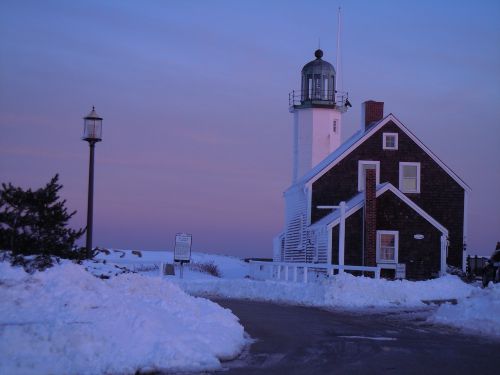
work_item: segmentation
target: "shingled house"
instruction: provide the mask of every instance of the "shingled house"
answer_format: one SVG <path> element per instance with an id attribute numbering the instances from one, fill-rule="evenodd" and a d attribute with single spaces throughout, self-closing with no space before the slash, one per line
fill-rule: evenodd
<path id="1" fill-rule="evenodd" d="M 379 266 L 386 277 L 394 277 L 396 267 L 405 269 L 407 279 L 425 279 L 445 273 L 447 265 L 464 268 L 467 226 L 466 210 L 470 188 L 405 126 L 393 114 L 383 115 L 383 102 L 367 101 L 362 104 L 362 128 L 345 142 L 340 143 L 342 115 L 349 106 L 346 96 L 335 90 L 335 71 L 332 65 L 322 59 L 322 50 L 315 53 L 316 59 L 303 67 L 301 90 L 290 94 L 290 109 L 294 117 L 294 159 L 292 184 L 284 193 L 286 206 L 284 231 L 276 237 L 274 245 L 274 260 L 285 262 L 320 263 L 359 266 Z"/>

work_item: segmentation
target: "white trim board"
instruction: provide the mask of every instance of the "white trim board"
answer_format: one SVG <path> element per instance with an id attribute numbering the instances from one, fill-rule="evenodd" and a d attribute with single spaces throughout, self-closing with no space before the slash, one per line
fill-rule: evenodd
<path id="1" fill-rule="evenodd" d="M 365 190 L 365 186 L 366 176 L 363 169 L 363 165 L 375 165 L 376 177 L 376 185 L 380 185 L 380 161 L 370 160 L 359 160 L 358 163 L 358 177 L 357 188 L 358 192 L 366 191 Z"/>
<path id="2" fill-rule="evenodd" d="M 463 247 L 464 245 L 466 251 L 462 251 L 462 271 L 465 272 L 466 270 L 466 261 L 467 255 L 469 251 L 468 246 L 468 233 L 469 221 L 468 217 L 469 205 L 469 192 L 465 190 L 464 195 L 464 201 L 463 234 Z"/>

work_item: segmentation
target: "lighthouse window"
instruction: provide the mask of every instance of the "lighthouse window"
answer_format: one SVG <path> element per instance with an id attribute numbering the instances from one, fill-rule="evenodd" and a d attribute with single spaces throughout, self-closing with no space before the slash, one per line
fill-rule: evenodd
<path id="1" fill-rule="evenodd" d="M 324 78 L 324 99 L 327 100 L 328 100 L 328 78 Z"/>
<path id="2" fill-rule="evenodd" d="M 386 150 L 397 150 L 398 148 L 398 134 L 396 133 L 383 133 L 383 149 Z"/>
<path id="3" fill-rule="evenodd" d="M 333 132 L 336 133 L 337 133 L 337 120 L 333 120 Z"/>
<path id="4" fill-rule="evenodd" d="M 313 86 L 313 82 L 312 78 L 309 78 L 308 81 L 308 98 L 311 99 L 312 97 Z"/>
<path id="5" fill-rule="evenodd" d="M 314 94 L 314 98 L 317 99 L 321 99 L 321 76 L 316 74 L 314 79 L 315 81 Z"/>

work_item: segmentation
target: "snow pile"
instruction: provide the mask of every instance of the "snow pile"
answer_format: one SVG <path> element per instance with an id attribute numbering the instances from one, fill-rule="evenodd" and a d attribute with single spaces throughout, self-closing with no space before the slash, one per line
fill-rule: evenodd
<path id="1" fill-rule="evenodd" d="M 371 307 L 414 307 L 425 306 L 422 301 L 443 299 L 462 298 L 469 296 L 475 288 L 462 282 L 457 276 L 448 276 L 432 280 L 415 282 L 404 280 L 391 281 L 383 279 L 375 279 L 364 277 L 356 277 L 346 273 L 318 283 L 300 283 L 269 281 L 237 280 L 227 280 L 221 279 L 198 281 L 178 281 L 179 285 L 187 292 L 194 295 L 249 299 L 321 307 L 334 307 L 352 309 Z"/>
<path id="2" fill-rule="evenodd" d="M 456 305 L 452 305 L 448 304 L 440 306 L 430 321 L 449 325 L 489 335 L 495 335 L 500 336 L 500 284 L 490 284 L 490 286 L 484 289 L 479 289 L 474 290 L 470 297 L 460 299 Z"/>
<path id="3" fill-rule="evenodd" d="M 393 306 L 412 307 L 422 306 L 424 301 L 462 298 L 470 295 L 475 288 L 463 282 L 456 276 L 449 275 L 440 278 L 423 281 L 373 279 L 365 277 L 355 277 L 347 273 L 334 277 L 333 281 L 326 289 L 326 304 L 330 306 L 339 306 L 352 308 L 363 307 L 389 307 Z"/>
<path id="4" fill-rule="evenodd" d="M 245 344 L 244 331 L 237 318 L 229 311 L 205 299 L 188 296 L 175 285 L 165 280 L 133 274 L 124 274 L 108 280 L 101 280 L 86 272 L 83 267 L 68 262 L 45 271 L 30 275 L 5 263 L 0 264 L 0 374 L 63 374 L 134 373 L 138 370 L 162 369 L 167 370 L 203 370 L 221 367 L 219 360 L 234 357 L 240 352 Z"/>

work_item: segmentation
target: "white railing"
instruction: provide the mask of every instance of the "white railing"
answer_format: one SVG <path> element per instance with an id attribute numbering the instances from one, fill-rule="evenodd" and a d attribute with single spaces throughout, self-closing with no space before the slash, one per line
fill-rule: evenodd
<path id="1" fill-rule="evenodd" d="M 380 267 L 355 266 L 347 265 L 320 264 L 314 263 L 271 262 L 259 261 L 250 261 L 250 278 L 257 280 L 266 280 L 289 281 L 297 282 L 302 281 L 306 284 L 313 275 L 313 280 L 329 277 L 334 275 L 335 269 L 340 273 L 346 271 L 354 271 L 373 272 L 376 279 L 380 279 Z"/>

